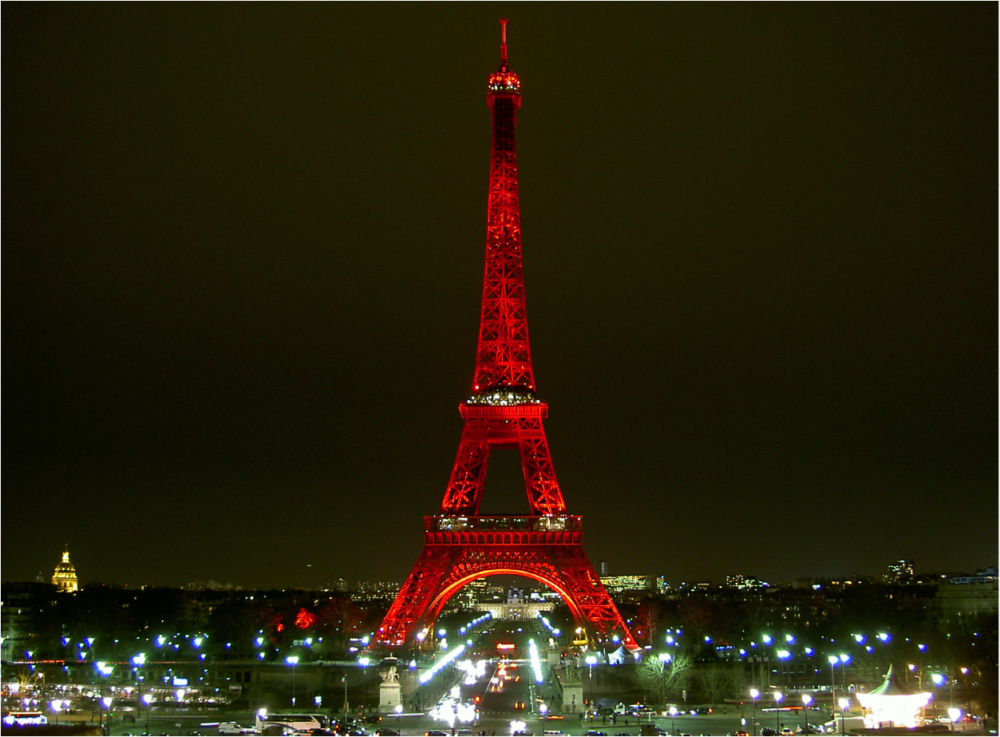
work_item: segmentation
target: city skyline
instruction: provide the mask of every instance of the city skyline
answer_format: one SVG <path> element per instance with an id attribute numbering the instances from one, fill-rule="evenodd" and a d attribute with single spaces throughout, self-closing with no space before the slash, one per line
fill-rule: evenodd
<path id="1" fill-rule="evenodd" d="M 499 17 L 507 17 L 510 59 L 523 84 L 518 137 L 526 296 L 539 398 L 550 404 L 547 435 L 569 513 L 583 516 L 587 556 L 615 571 L 719 582 L 739 571 L 778 581 L 880 572 L 897 559 L 915 559 L 918 571 L 973 571 L 997 560 L 996 269 L 997 6 L 517 6 L 475 6 L 8 6 L 4 10 L 6 378 L 4 581 L 49 574 L 67 544 L 82 580 L 175 586 L 210 578 L 249 588 L 315 586 L 334 578 L 403 580 L 421 548 L 422 516 L 437 513 L 463 423 L 455 408 L 471 394 L 482 274 L 490 127 L 485 80 L 498 64 Z M 517 458 L 492 453 L 483 514 L 527 514 Z"/>

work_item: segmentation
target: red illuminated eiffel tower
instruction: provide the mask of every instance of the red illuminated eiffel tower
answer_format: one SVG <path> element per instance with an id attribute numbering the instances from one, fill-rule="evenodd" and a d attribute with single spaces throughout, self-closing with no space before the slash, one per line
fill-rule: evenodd
<path id="1" fill-rule="evenodd" d="M 457 456 L 439 515 L 424 517 L 424 549 L 375 636 L 372 646 L 399 647 L 432 626 L 448 599 L 470 581 L 489 575 L 512 574 L 532 578 L 560 594 L 579 624 L 597 641 L 617 639 L 630 649 L 638 647 L 583 550 L 581 517 L 567 515 L 542 425 L 548 406 L 536 399 L 525 308 L 515 141 L 516 113 L 520 105 L 520 81 L 507 65 L 506 21 L 502 21 L 501 68 L 489 78 L 487 100 L 492 113 L 492 145 L 484 283 L 473 395 L 458 407 L 465 422 Z M 479 512 L 490 449 L 507 447 L 519 449 L 530 511 L 526 516 L 479 516 Z"/>

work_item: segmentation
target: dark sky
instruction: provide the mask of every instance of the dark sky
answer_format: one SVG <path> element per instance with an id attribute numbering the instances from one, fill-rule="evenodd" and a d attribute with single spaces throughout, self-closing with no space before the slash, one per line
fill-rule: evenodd
<path id="1" fill-rule="evenodd" d="M 499 64 L 499 17 L 509 17 L 510 64 L 523 80 L 517 134 L 528 312 L 538 393 L 550 405 L 547 436 L 568 508 L 585 520 L 585 550 L 615 573 L 657 573 L 674 583 L 744 572 L 775 581 L 881 571 L 894 559 L 915 558 L 918 571 L 969 570 L 998 561 L 997 247 L 998 11 L 997 4 L 95 4 L 2 4 L 3 581 L 50 575 L 66 542 L 83 581 L 173 585 L 209 579 L 246 586 L 314 586 L 334 578 L 403 580 L 422 549 L 422 516 L 438 512 L 463 427 L 456 406 L 471 394 L 484 253 L 490 126 L 485 80 Z M 493 452 L 483 512 L 527 511 L 516 455 Z"/>

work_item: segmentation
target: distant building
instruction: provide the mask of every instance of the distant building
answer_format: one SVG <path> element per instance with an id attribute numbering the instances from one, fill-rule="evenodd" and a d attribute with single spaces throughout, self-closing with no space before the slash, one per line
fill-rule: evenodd
<path id="1" fill-rule="evenodd" d="M 903 584 L 908 583 L 913 579 L 914 573 L 914 562 L 911 558 L 910 560 L 900 560 L 889 565 L 887 571 L 884 576 L 886 582 L 892 584 Z"/>
<path id="2" fill-rule="evenodd" d="M 351 594 L 351 600 L 358 602 L 391 601 L 395 599 L 401 587 L 399 583 L 388 581 L 368 580 L 370 581 L 359 581 L 357 591 Z"/>
<path id="3" fill-rule="evenodd" d="M 655 578 L 655 589 L 658 594 L 665 595 L 673 589 L 666 580 L 665 576 L 661 575 Z"/>
<path id="4" fill-rule="evenodd" d="M 68 546 L 64 550 L 61 561 L 56 567 L 51 580 L 52 584 L 57 587 L 57 591 L 61 592 L 72 593 L 78 591 L 78 578 L 74 566 L 69 559 Z"/>
<path id="5" fill-rule="evenodd" d="M 726 582 L 726 587 L 742 590 L 760 589 L 769 585 L 754 576 L 732 575 L 727 577 Z"/>
<path id="6" fill-rule="evenodd" d="M 546 601 L 539 597 L 526 597 L 523 591 L 513 587 L 506 595 L 506 602 L 493 602 L 483 601 L 474 605 L 474 611 L 490 612 L 494 619 L 505 620 L 528 620 L 537 618 L 541 612 L 550 612 L 554 610 L 556 605 L 555 601 Z"/>
<path id="7" fill-rule="evenodd" d="M 953 622 L 984 616 L 998 617 L 998 576 L 996 568 L 988 568 L 977 572 L 972 576 L 959 576 L 951 577 L 948 584 L 943 584 L 938 587 L 934 602 L 944 621 Z"/>
<path id="8" fill-rule="evenodd" d="M 609 594 L 614 594 L 629 591 L 638 591 L 653 590 L 655 586 L 654 577 L 647 575 L 623 575 L 621 576 L 601 576 L 600 580 Z"/>
<path id="9" fill-rule="evenodd" d="M 972 576 L 958 576 L 950 578 L 949 583 L 957 585 L 980 584 L 987 584 L 991 583 L 996 584 L 998 579 L 998 573 L 996 567 L 991 567 L 978 571 Z"/>

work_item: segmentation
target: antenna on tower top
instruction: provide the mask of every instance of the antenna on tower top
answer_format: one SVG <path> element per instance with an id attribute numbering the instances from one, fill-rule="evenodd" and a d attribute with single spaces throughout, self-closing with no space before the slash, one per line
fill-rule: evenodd
<path id="1" fill-rule="evenodd" d="M 505 19 L 501 19 L 500 22 L 502 30 L 501 57 L 502 64 L 506 65 L 507 59 L 506 25 L 508 21 Z"/>

